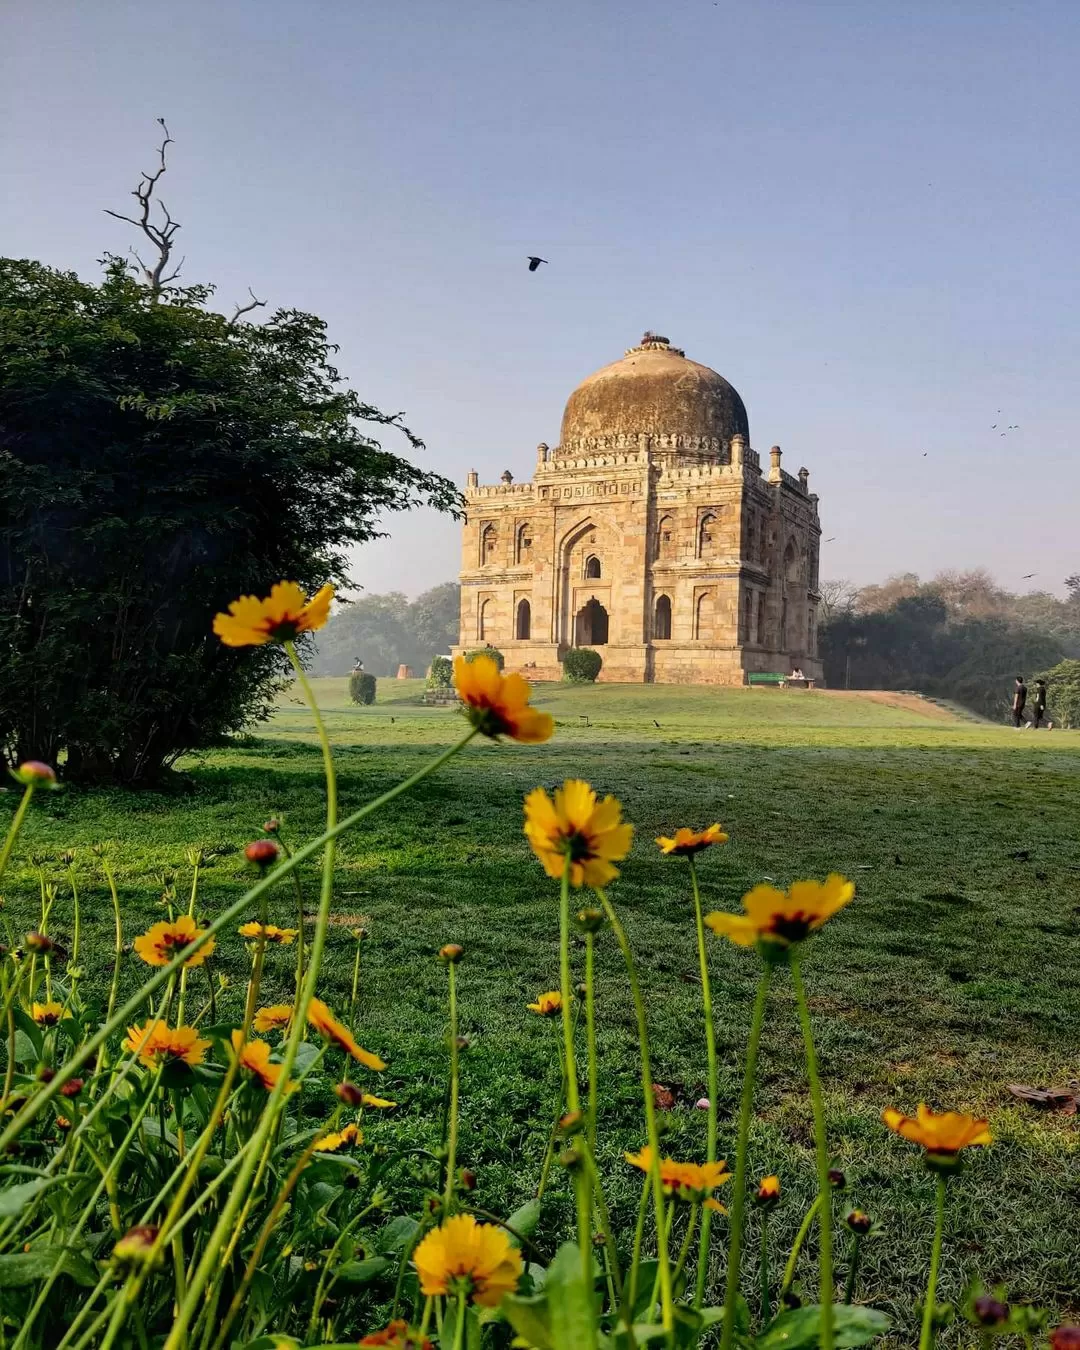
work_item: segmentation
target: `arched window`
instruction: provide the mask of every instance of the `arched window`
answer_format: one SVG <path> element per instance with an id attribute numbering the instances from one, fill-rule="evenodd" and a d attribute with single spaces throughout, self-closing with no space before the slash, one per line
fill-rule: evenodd
<path id="1" fill-rule="evenodd" d="M 798 556 L 794 540 L 789 540 L 784 554 L 783 573 L 786 580 L 793 583 L 799 580 L 799 567 Z"/>
<path id="2" fill-rule="evenodd" d="M 518 526 L 516 533 L 516 562 L 520 564 L 530 562 L 532 558 L 532 550 L 533 544 L 531 523 L 526 522 Z"/>
<path id="3" fill-rule="evenodd" d="M 708 558 L 715 555 L 719 522 L 716 514 L 711 512 L 702 517 L 699 525 L 698 540 L 698 556 L 702 558 Z"/>
<path id="4" fill-rule="evenodd" d="M 695 630 L 694 635 L 696 639 L 705 641 L 712 640 L 714 636 L 714 592 L 706 591 L 699 596 L 696 603 L 695 618 Z"/>
<path id="5" fill-rule="evenodd" d="M 531 607 L 528 599 L 522 598 L 517 605 L 515 635 L 518 640 L 525 640 L 531 638 Z"/>
<path id="6" fill-rule="evenodd" d="M 670 640 L 671 634 L 672 611 L 670 598 L 666 595 L 662 595 L 657 598 L 655 605 L 653 632 L 654 639 L 661 640 Z"/>
<path id="7" fill-rule="evenodd" d="M 585 566 L 584 575 L 586 579 L 596 579 L 601 577 L 601 566 L 600 559 L 594 554 L 588 557 L 585 562 Z"/>
<path id="8" fill-rule="evenodd" d="M 478 639 L 482 641 L 490 639 L 492 635 L 492 625 L 494 618 L 494 602 L 490 597 L 481 601 L 478 617 L 478 626 L 477 633 Z"/>
<path id="9" fill-rule="evenodd" d="M 481 546 L 480 561 L 482 566 L 494 563 L 496 559 L 498 536 L 497 528 L 492 522 L 483 527 L 481 534 Z"/>
<path id="10" fill-rule="evenodd" d="M 577 614 L 575 624 L 575 641 L 578 646 L 597 646 L 607 644 L 609 635 L 609 616 L 606 610 L 594 596 Z"/>
<path id="11" fill-rule="evenodd" d="M 670 559 L 674 556 L 675 546 L 674 542 L 675 532 L 674 519 L 670 516 L 665 516 L 658 520 L 655 545 L 655 558 L 662 560 Z"/>

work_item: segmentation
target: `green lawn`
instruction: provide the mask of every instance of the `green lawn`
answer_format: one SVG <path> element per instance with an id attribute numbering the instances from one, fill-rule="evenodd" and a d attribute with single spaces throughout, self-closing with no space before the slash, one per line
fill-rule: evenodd
<path id="1" fill-rule="evenodd" d="M 930 1245 L 931 1184 L 912 1150 L 878 1123 L 882 1106 L 927 1102 L 989 1113 L 996 1138 L 953 1187 L 941 1294 L 957 1295 L 968 1273 L 1007 1283 L 1013 1296 L 1080 1312 L 1076 1218 L 1080 1189 L 1077 1119 L 1038 1113 L 1009 1097 L 1008 1082 L 1050 1085 L 1080 1077 L 1080 734 L 1012 731 L 955 717 L 933 705 L 822 693 L 618 686 L 540 687 L 535 701 L 556 715 L 558 734 L 548 746 L 474 745 L 438 776 L 343 841 L 324 995 L 335 1008 L 347 1002 L 357 922 L 371 930 L 363 961 L 363 1042 L 390 1060 L 381 1085 L 403 1105 L 395 1124 L 380 1122 L 430 1146 L 437 1138 L 442 1097 L 445 970 L 432 955 L 447 940 L 466 946 L 459 984 L 471 1047 L 465 1062 L 462 1160 L 479 1174 L 479 1203 L 504 1213 L 534 1188 L 557 1084 L 551 1025 L 526 1013 L 524 1003 L 557 983 L 557 896 L 521 837 L 521 798 L 531 787 L 580 775 L 620 797 L 639 835 L 612 894 L 628 926 L 647 984 L 657 1080 L 677 1091 L 670 1149 L 677 1156 L 702 1156 L 704 1067 L 693 929 L 685 863 L 660 857 L 652 836 L 680 825 L 723 821 L 732 840 L 700 863 L 708 906 L 733 908 L 751 884 L 843 871 L 858 883 L 857 900 L 810 945 L 805 966 L 822 1057 L 835 1159 L 853 1180 L 851 1199 L 881 1220 L 887 1234 L 865 1250 L 865 1297 L 908 1321 Z M 258 738 L 186 762 L 189 793 L 62 792 L 37 804 L 6 887 L 8 913 L 19 927 L 32 924 L 38 884 L 29 855 L 40 855 L 52 877 L 60 849 L 77 848 L 98 989 L 107 981 L 112 916 L 86 845 L 112 839 L 131 937 L 156 916 L 163 873 L 186 882 L 185 846 L 214 849 L 202 896 L 211 915 L 248 880 L 238 852 L 269 814 L 281 815 L 294 842 L 317 832 L 322 809 L 320 761 L 307 712 L 290 696 Z M 417 706 L 420 683 L 384 681 L 374 708 L 348 706 L 342 679 L 317 682 L 338 756 L 344 812 L 397 781 L 462 733 L 456 712 Z M 764 1038 L 752 1167 L 781 1174 L 786 1196 L 772 1230 L 781 1242 L 795 1230 L 814 1184 L 811 1133 L 793 1002 L 781 977 Z M 604 1158 L 619 1219 L 631 1222 L 634 1197 L 620 1150 L 642 1143 L 632 1008 L 614 941 L 604 937 L 599 960 Z M 739 1070 L 757 958 L 712 942 L 721 1058 L 722 1141 L 731 1156 Z M 240 941 L 222 943 L 213 964 L 241 984 L 246 962 Z M 560 1180 L 543 1233 L 549 1245 L 570 1205 Z M 282 890 L 274 919 L 290 922 L 292 893 Z M 70 909 L 63 891 L 54 926 L 63 933 Z M 313 906 L 315 870 L 303 879 Z"/>

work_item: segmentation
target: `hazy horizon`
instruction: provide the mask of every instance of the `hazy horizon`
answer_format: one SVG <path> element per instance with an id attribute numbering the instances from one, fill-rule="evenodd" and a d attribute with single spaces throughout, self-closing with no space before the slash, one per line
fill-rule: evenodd
<path id="1" fill-rule="evenodd" d="M 756 449 L 781 444 L 787 468 L 809 467 L 823 522 L 822 576 L 871 583 L 897 572 L 985 566 L 1007 590 L 1053 590 L 1080 565 L 1076 523 L 1080 468 L 1074 449 L 1078 289 L 1076 268 L 1079 11 L 1055 0 L 1032 7 L 920 0 L 902 8 L 843 0 L 642 4 L 465 2 L 451 13 L 429 0 L 400 5 L 193 0 L 181 13 L 120 0 L 95 7 L 11 0 L 3 20 L 2 251 L 95 276 L 99 257 L 135 241 L 103 208 L 125 209 L 140 169 L 152 165 L 160 115 L 176 138 L 162 195 L 180 222 L 187 281 L 213 281 L 227 311 L 252 288 L 274 306 L 308 308 L 327 319 L 341 370 L 365 398 L 404 417 L 430 448 L 417 459 L 462 483 L 470 468 L 490 483 L 506 468 L 528 478 L 539 440 L 556 443 L 564 400 L 579 381 L 653 329 L 729 378 L 745 399 Z M 458 573 L 458 527 L 418 512 L 389 522 L 393 537 L 358 551 L 354 578 L 369 590 L 418 593 Z M 535 275 L 525 269 L 530 253 L 550 259 Z"/>

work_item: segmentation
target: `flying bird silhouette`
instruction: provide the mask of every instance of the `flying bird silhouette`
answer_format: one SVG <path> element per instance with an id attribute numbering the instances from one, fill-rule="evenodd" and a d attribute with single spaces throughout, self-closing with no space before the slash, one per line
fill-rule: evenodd
<path id="1" fill-rule="evenodd" d="M 531 272 L 535 272 L 541 264 L 546 264 L 548 260 L 546 260 L 540 257 L 530 255 L 528 258 L 529 265 L 528 270 Z"/>
<path id="2" fill-rule="evenodd" d="M 922 457 L 927 457 L 928 453 L 929 452 L 922 452 Z"/>
<path id="3" fill-rule="evenodd" d="M 1024 574 L 1022 579 L 1030 579 L 1034 577 L 1038 573 L 1033 573 L 1029 574 Z"/>
<path id="4" fill-rule="evenodd" d="M 836 537 L 831 537 L 828 539 L 824 540 L 825 543 L 832 542 L 834 541 Z"/>

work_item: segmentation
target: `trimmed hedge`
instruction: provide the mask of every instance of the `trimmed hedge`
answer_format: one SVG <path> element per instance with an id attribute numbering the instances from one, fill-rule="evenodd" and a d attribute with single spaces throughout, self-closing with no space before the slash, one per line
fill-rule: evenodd
<path id="1" fill-rule="evenodd" d="M 376 677 L 368 672 L 353 672 L 349 677 L 348 691 L 351 699 L 355 704 L 370 705 L 375 702 L 376 694 Z"/>
<path id="2" fill-rule="evenodd" d="M 576 683 L 595 682 L 602 668 L 603 658 L 597 651 L 587 648 L 570 648 L 562 658 L 563 678 L 566 682 Z"/>
<path id="3" fill-rule="evenodd" d="M 453 668 L 451 659 L 444 656 L 435 656 L 432 661 L 427 677 L 427 689 L 434 689 L 449 688 L 452 683 L 452 674 Z"/>
<path id="4" fill-rule="evenodd" d="M 503 653 L 497 649 L 489 647 L 484 647 L 468 651 L 464 654 L 467 661 L 471 662 L 479 656 L 487 656 L 495 661 L 500 671 L 504 669 L 505 659 Z"/>

